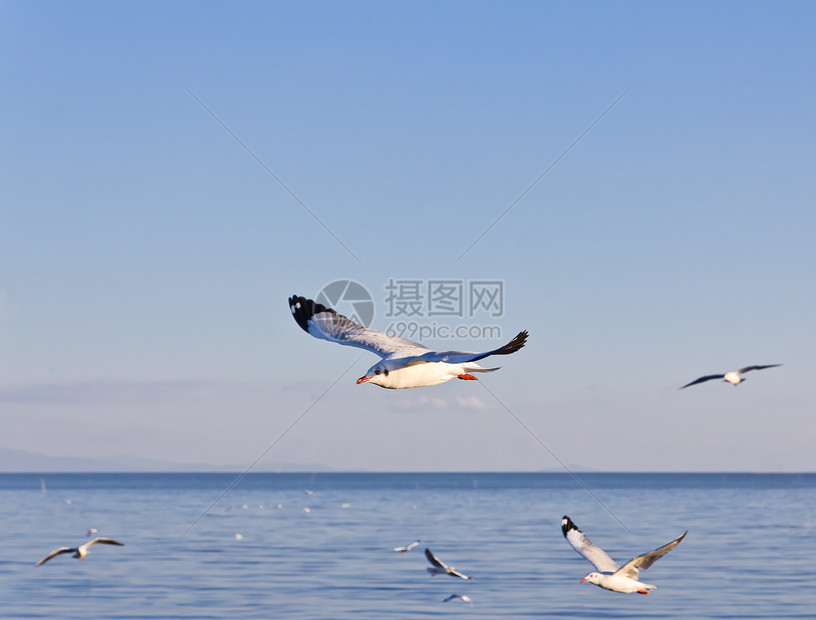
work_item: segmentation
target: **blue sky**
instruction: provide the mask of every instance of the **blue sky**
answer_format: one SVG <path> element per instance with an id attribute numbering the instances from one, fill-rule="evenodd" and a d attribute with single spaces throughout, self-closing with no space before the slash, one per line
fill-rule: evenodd
<path id="1" fill-rule="evenodd" d="M 815 471 L 814 362 L 816 178 L 812 172 L 816 131 L 814 8 L 810 3 L 700 2 L 191 3 L 1 2 L 0 79 L 3 83 L 0 211 L 0 446 L 59 456 L 136 456 L 180 463 L 247 464 L 256 458 L 348 368 L 352 368 L 269 453 L 264 461 L 372 470 L 540 470 L 559 466 L 491 395 L 491 391 L 570 467 L 615 471 Z M 347 277 L 364 284 L 379 304 L 373 326 L 385 330 L 384 286 L 388 279 L 502 279 L 506 292 L 501 341 L 526 328 L 530 344 L 480 383 L 458 381 L 426 389 L 391 391 L 354 383 L 376 358 L 310 338 L 292 320 L 285 300 L 292 294 L 315 296 L 326 283 Z M 749 375 L 739 388 L 713 382 L 679 392 L 677 388 L 695 377 L 757 363 L 785 366 Z M 455 265 L 456 258 L 625 91 L 625 96 Z M 186 90 L 190 90 L 354 253 L 352 257 Z M 496 340 L 424 342 L 431 347 L 485 350 L 502 343 Z"/>

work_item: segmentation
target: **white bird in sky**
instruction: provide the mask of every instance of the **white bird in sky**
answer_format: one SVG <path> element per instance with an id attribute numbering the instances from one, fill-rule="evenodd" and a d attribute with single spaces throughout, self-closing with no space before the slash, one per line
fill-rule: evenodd
<path id="1" fill-rule="evenodd" d="M 439 574 L 444 575 L 446 574 L 455 577 L 468 580 L 472 580 L 474 577 L 465 575 L 455 569 L 456 567 L 448 566 L 441 561 L 426 547 L 425 554 L 427 559 L 432 565 L 431 567 L 427 567 L 427 570 L 433 577 Z"/>
<path id="2" fill-rule="evenodd" d="M 404 553 L 409 551 L 420 544 L 421 540 L 417 540 L 405 546 L 397 547 L 392 549 L 391 551 Z"/>
<path id="3" fill-rule="evenodd" d="M 756 365 L 745 367 L 739 370 L 728 372 L 724 374 L 720 374 L 703 376 L 683 386 L 678 389 L 684 389 L 684 388 L 711 380 L 722 379 L 730 383 L 735 386 L 746 380 L 740 375 L 750 371 L 776 367 L 783 365 L 781 364 L 773 364 L 771 365 Z"/>
<path id="4" fill-rule="evenodd" d="M 76 548 L 66 547 L 57 548 L 35 564 L 36 568 L 58 555 L 66 553 L 73 553 L 73 557 L 79 559 L 85 559 L 88 553 L 88 549 L 95 544 L 100 543 L 121 546 L 125 544 L 109 538 L 101 537 L 97 537 Z"/>
<path id="5" fill-rule="evenodd" d="M 514 353 L 523 347 L 528 337 L 527 331 L 522 331 L 507 344 L 497 349 L 483 353 L 456 351 L 433 351 L 420 344 L 359 325 L 346 317 L 323 305 L 299 296 L 292 296 L 289 300 L 290 309 L 298 325 L 312 336 L 340 344 L 362 348 L 379 355 L 382 359 L 357 380 L 358 384 L 368 382 L 387 388 L 394 389 L 429 386 L 443 383 L 455 377 L 464 380 L 477 380 L 471 373 L 493 372 L 499 368 L 483 368 L 474 362 L 493 355 L 506 355 Z"/>
<path id="6" fill-rule="evenodd" d="M 658 587 L 637 581 L 639 569 L 648 569 L 653 563 L 678 545 L 685 536 L 687 531 L 671 542 L 649 553 L 638 556 L 634 558 L 621 567 L 600 548 L 593 544 L 577 527 L 566 514 L 562 519 L 562 533 L 571 546 L 593 564 L 601 572 L 591 572 L 582 579 L 580 583 L 589 582 L 602 588 L 616 592 L 648 594 L 648 590 L 653 590 Z"/>

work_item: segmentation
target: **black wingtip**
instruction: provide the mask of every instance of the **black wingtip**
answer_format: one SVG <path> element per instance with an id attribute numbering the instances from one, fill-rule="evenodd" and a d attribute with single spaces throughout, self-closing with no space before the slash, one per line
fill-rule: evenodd
<path id="1" fill-rule="evenodd" d="M 528 336 L 527 330 L 523 330 L 516 335 L 512 340 L 502 347 L 491 354 L 494 355 L 506 355 L 511 354 L 519 350 L 525 346 Z"/>
<path id="2" fill-rule="evenodd" d="M 293 295 L 289 300 L 289 306 L 294 318 L 300 327 L 308 333 L 308 321 L 316 314 L 326 312 L 335 313 L 335 311 L 311 300 L 301 296 Z"/>
<path id="3" fill-rule="evenodd" d="M 566 537 L 570 530 L 575 530 L 580 531 L 579 529 L 570 518 L 566 514 L 562 518 L 562 534 Z"/>

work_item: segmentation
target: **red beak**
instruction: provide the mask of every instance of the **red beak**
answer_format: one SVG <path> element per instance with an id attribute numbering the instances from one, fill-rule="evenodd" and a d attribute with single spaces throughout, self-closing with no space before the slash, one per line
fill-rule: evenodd
<path id="1" fill-rule="evenodd" d="M 363 376 L 356 381 L 356 384 L 361 384 L 367 382 L 369 382 L 371 378 L 366 376 Z"/>
<path id="2" fill-rule="evenodd" d="M 580 582 L 583 583 L 589 580 L 586 578 L 582 578 Z"/>

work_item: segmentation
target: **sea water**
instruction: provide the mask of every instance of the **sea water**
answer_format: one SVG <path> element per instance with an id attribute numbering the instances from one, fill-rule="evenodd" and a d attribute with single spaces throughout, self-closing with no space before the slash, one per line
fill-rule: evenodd
<path id="1" fill-rule="evenodd" d="M 579 474 L 580 483 L 567 474 L 249 474 L 218 500 L 236 480 L 236 474 L 0 474 L 1 618 L 279 618 L 328 619 L 353 618 L 812 618 L 816 616 L 816 475 L 664 474 Z M 564 541 L 559 525 L 564 514 L 620 564 L 690 531 L 678 547 L 641 574 L 641 580 L 659 587 L 648 595 L 613 593 L 579 581 L 593 567 Z M 63 554 L 36 569 L 33 565 L 54 548 L 82 544 L 90 527 L 126 546 L 95 545 L 84 562 Z M 427 574 L 424 548 L 475 579 L 469 581 Z M 395 553 L 390 549 L 418 539 L 423 542 L 409 553 Z M 473 605 L 457 599 L 443 603 L 453 593 L 467 594 Z"/>

